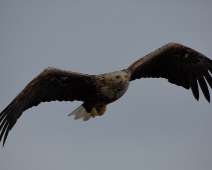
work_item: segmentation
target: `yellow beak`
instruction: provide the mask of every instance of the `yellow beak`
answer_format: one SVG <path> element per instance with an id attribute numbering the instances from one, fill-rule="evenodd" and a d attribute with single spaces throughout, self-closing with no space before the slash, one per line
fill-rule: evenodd
<path id="1" fill-rule="evenodd" d="M 126 76 L 122 75 L 120 77 L 120 82 L 123 82 L 121 83 L 125 82 L 125 77 Z"/>

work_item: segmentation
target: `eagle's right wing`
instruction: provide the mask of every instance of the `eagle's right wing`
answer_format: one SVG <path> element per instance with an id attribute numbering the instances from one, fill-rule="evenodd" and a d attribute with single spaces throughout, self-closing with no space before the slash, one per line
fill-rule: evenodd
<path id="1" fill-rule="evenodd" d="M 23 111 L 24 111 L 34 106 L 36 106 L 42 102 L 59 101 L 75 101 L 73 100 L 83 101 L 91 94 L 96 93 L 96 85 L 95 87 L 96 81 L 95 76 L 66 71 L 50 67 L 46 69 L 42 72 L 29 83 L 14 99 L 0 114 L 0 142 L 4 135 L 3 146 L 5 142 L 8 134 L 16 122 L 18 118 L 22 115 Z"/>

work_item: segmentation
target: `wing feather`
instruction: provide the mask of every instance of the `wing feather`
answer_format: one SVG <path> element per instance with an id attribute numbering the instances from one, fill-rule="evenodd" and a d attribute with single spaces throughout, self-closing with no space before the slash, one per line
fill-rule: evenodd
<path id="1" fill-rule="evenodd" d="M 196 51 L 190 48 L 177 43 L 170 43 L 165 45 L 153 52 L 143 57 L 135 62 L 126 69 L 131 75 L 131 81 L 136 79 L 149 77 L 158 78 L 160 77 L 168 79 L 169 82 L 183 87 L 187 89 L 191 89 L 195 98 L 198 100 L 199 98 L 199 94 L 198 85 L 199 84 L 201 88 L 206 99 L 210 102 L 210 96 L 206 80 L 212 89 L 212 78 L 210 72 L 212 75 L 212 60 L 203 55 Z"/>
<path id="2" fill-rule="evenodd" d="M 208 73 L 203 77 L 205 77 L 207 81 L 211 88 L 212 88 L 212 78 L 210 74 Z"/>
<path id="3" fill-rule="evenodd" d="M 0 114 L 0 142 L 3 138 L 3 146 L 5 142 L 8 134 L 16 122 L 19 117 L 21 116 L 24 111 L 34 106 L 38 106 L 41 102 L 60 101 L 72 101 L 77 100 L 82 101 L 87 100 L 90 94 L 96 94 L 96 82 L 95 76 L 66 71 L 54 68 L 47 68 L 30 82 L 15 98 Z"/>
<path id="4" fill-rule="evenodd" d="M 190 83 L 192 92 L 196 100 L 197 99 L 198 101 L 199 97 L 199 91 L 197 81 L 195 77 L 190 77 Z"/>
<path id="5" fill-rule="evenodd" d="M 210 96 L 208 88 L 206 83 L 204 77 L 198 77 L 198 81 L 201 88 L 205 97 L 209 102 L 210 100 Z"/>

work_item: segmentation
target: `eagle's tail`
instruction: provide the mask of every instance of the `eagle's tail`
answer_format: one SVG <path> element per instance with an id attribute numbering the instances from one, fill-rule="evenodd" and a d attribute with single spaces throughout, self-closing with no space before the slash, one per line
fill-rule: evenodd
<path id="1" fill-rule="evenodd" d="M 69 114 L 67 115 L 70 116 L 75 115 L 74 119 L 76 120 L 82 118 L 83 118 L 83 121 L 87 121 L 88 120 L 92 117 L 91 113 L 88 113 L 82 104 L 81 106 L 80 106 L 72 112 Z"/>

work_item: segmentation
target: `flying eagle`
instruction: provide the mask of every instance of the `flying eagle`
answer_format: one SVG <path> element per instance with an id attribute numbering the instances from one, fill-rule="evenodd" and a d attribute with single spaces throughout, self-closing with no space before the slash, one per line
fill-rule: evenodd
<path id="1" fill-rule="evenodd" d="M 81 118 L 85 121 L 93 117 L 103 115 L 106 110 L 106 106 L 120 98 L 126 91 L 130 82 L 136 79 L 153 77 L 151 78 L 166 78 L 169 82 L 185 88 L 186 89 L 191 89 L 196 100 L 199 99 L 198 83 L 207 101 L 210 102 L 210 94 L 206 82 L 206 80 L 212 89 L 212 60 L 200 53 L 190 48 L 177 43 L 170 43 L 165 45 L 153 52 L 143 57 L 135 62 L 126 69 L 99 75 L 91 75 L 68 71 L 61 70 L 56 68 L 49 67 L 43 71 L 28 84 L 14 99 L 0 114 L 0 142 L 3 138 L 3 147 L 7 138 L 8 134 L 24 111 L 43 102 L 58 101 L 73 101 L 75 100 L 84 102 L 78 108 L 68 115 L 75 115 L 74 119 L 79 119 Z"/>

